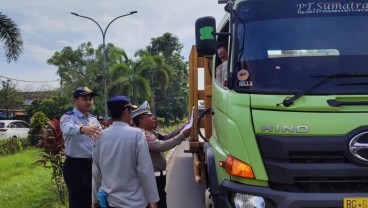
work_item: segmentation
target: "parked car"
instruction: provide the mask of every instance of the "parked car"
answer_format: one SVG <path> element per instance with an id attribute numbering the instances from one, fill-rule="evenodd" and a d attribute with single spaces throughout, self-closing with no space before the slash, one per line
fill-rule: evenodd
<path id="1" fill-rule="evenodd" d="M 28 137 L 28 132 L 30 129 L 30 127 L 28 123 L 24 121 L 20 120 L 0 120 L 0 139 L 11 138 L 24 138 Z"/>

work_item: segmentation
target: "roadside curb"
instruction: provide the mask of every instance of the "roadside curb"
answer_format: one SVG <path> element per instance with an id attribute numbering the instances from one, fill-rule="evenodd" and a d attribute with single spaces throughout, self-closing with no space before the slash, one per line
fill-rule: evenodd
<path id="1" fill-rule="evenodd" d="M 166 156 L 165 155 L 166 163 L 167 161 L 168 163 L 171 158 L 177 147 L 176 146 L 170 150 Z"/>

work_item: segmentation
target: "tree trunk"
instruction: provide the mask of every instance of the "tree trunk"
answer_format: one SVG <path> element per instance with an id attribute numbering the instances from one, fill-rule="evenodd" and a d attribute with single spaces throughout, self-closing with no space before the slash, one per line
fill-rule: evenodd
<path id="1" fill-rule="evenodd" d="M 154 83 L 153 75 L 153 71 L 151 68 L 151 79 L 150 84 L 152 92 L 152 96 L 150 100 L 150 105 L 152 114 L 155 115 L 156 115 L 155 97 L 155 92 L 154 85 L 153 81 Z"/>

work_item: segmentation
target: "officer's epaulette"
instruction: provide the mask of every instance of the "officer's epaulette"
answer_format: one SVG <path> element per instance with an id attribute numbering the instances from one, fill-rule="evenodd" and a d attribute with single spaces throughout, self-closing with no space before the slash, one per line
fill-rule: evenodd
<path id="1" fill-rule="evenodd" d="M 64 114 L 70 115 L 73 115 L 74 113 L 74 111 L 69 111 Z"/>

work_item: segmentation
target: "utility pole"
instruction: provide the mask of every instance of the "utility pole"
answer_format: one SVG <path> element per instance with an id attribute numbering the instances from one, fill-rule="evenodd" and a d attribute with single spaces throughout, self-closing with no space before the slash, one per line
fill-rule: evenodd
<path id="1" fill-rule="evenodd" d="M 8 80 L 5 82 L 5 103 L 6 107 L 5 105 L 6 109 L 6 118 L 9 119 L 9 104 L 8 106 L 9 98 L 9 85 L 10 79 L 6 79 Z"/>

